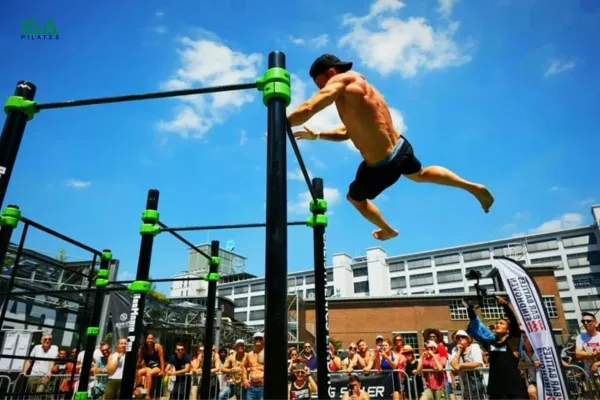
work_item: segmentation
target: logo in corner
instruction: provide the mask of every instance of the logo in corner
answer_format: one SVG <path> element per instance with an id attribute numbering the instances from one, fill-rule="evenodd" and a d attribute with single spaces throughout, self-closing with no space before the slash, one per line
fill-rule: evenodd
<path id="1" fill-rule="evenodd" d="M 55 23 L 52 19 L 48 19 L 43 25 L 38 23 L 38 20 L 34 19 L 29 19 L 21 21 L 21 39 L 30 40 L 59 40 L 59 33 Z"/>

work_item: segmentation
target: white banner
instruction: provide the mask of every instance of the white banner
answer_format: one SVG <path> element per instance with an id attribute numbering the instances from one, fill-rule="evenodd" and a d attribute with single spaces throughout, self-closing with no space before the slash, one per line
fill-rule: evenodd
<path id="1" fill-rule="evenodd" d="M 537 385 L 539 400 L 568 400 L 568 395 L 560 360 L 551 325 L 542 301 L 537 285 L 522 266 L 517 261 L 503 257 L 493 259 L 493 266 L 498 269 L 504 286 L 508 294 L 514 311 L 525 331 L 541 364 L 537 374 L 538 378 Z"/>

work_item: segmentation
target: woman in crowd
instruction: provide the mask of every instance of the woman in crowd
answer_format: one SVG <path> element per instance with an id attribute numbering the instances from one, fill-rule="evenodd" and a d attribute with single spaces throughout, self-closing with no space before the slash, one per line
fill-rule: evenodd
<path id="1" fill-rule="evenodd" d="M 404 399 L 417 399 L 422 392 L 424 391 L 423 380 L 418 374 L 419 363 L 416 358 L 412 346 L 408 345 L 404 345 L 402 349 L 402 354 L 405 359 L 404 372 L 402 384 Z"/>
<path id="2" fill-rule="evenodd" d="M 330 359 L 329 364 L 329 371 L 332 372 L 337 372 L 341 370 L 342 369 L 341 360 L 336 354 L 336 350 L 334 345 L 330 341 L 329 346 L 329 355 Z"/>
<path id="3" fill-rule="evenodd" d="M 523 376 L 527 388 L 527 392 L 530 400 L 538 400 L 537 387 L 537 370 L 541 365 L 539 360 L 535 354 L 532 346 L 524 330 L 522 333 L 522 345 L 520 349 L 520 359 L 519 366 L 523 372 Z"/>
<path id="4" fill-rule="evenodd" d="M 392 374 L 393 380 L 393 385 L 394 391 L 392 395 L 393 400 L 400 400 L 401 387 L 400 380 L 397 373 L 392 372 L 397 369 L 399 361 L 394 355 L 391 345 L 390 341 L 388 339 L 384 339 L 379 350 L 378 359 L 379 369 L 385 373 Z"/>
<path id="5" fill-rule="evenodd" d="M 417 370 L 419 374 L 424 370 L 430 370 L 423 373 L 426 389 L 422 393 L 420 400 L 442 400 L 445 396 L 445 381 L 444 366 L 446 360 L 437 353 L 438 349 L 438 345 L 434 340 L 429 340 L 426 344 L 423 354 L 420 358 Z"/>
<path id="6" fill-rule="evenodd" d="M 484 397 L 484 392 L 483 377 L 480 371 L 473 371 L 474 369 L 483 367 L 483 359 L 479 345 L 473 342 L 470 336 L 464 330 L 460 330 L 455 333 L 456 345 L 452 352 L 450 364 L 452 369 L 460 376 L 463 398 L 467 400 L 474 399 L 480 399 Z"/>
<path id="7" fill-rule="evenodd" d="M 304 363 L 304 358 L 300 355 L 299 354 L 298 350 L 294 347 L 290 347 L 288 351 L 288 376 L 289 382 L 293 382 L 296 378 L 294 372 L 294 366 L 299 363 Z"/>
<path id="8" fill-rule="evenodd" d="M 155 390 L 156 393 L 152 393 L 153 376 L 164 376 L 165 367 L 164 354 L 162 346 L 155 342 L 153 334 L 148 334 L 145 339 L 145 343 L 140 348 L 137 361 L 138 369 L 136 380 L 136 385 L 142 384 L 143 379 L 146 392 L 150 398 L 160 397 L 160 393 Z M 157 389 L 160 389 L 160 385 L 157 385 Z"/>
<path id="9" fill-rule="evenodd" d="M 342 369 L 344 372 L 351 373 L 356 369 L 360 369 L 364 367 L 364 362 L 358 353 L 358 346 L 354 343 L 350 343 L 348 350 L 348 354 L 347 358 L 343 360 L 342 365 Z"/>
<path id="10" fill-rule="evenodd" d="M 505 299 L 496 296 L 497 302 L 501 305 L 507 317 L 496 320 L 494 334 L 489 330 L 476 315 L 474 306 L 470 305 L 467 309 L 470 321 L 467 331 L 476 340 L 487 348 L 489 355 L 489 381 L 487 389 L 488 396 L 493 399 L 525 399 L 529 397 L 518 367 L 519 363 L 519 348 L 521 337 L 521 333 L 518 322 L 512 310 Z"/>
<path id="11" fill-rule="evenodd" d="M 317 386 L 310 373 L 310 371 L 306 365 L 301 363 L 293 365 L 292 371 L 295 377 L 294 381 L 288 384 L 288 400 L 295 399 L 310 399 L 312 395 L 317 393 Z"/>

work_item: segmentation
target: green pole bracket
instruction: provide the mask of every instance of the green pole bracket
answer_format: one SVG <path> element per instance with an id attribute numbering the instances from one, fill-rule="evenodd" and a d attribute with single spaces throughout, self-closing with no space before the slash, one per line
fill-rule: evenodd
<path id="1" fill-rule="evenodd" d="M 7 114 L 10 112 L 15 111 L 24 113 L 27 117 L 28 121 L 32 120 L 36 113 L 38 113 L 37 105 L 36 101 L 28 100 L 20 96 L 10 96 L 6 101 L 4 106 L 4 110 Z"/>
<path id="2" fill-rule="evenodd" d="M 88 392 L 75 392 L 74 395 L 73 399 L 76 400 L 88 400 Z"/>
<path id="3" fill-rule="evenodd" d="M 305 224 L 306 222 L 306 225 L 312 228 L 319 226 L 327 227 L 328 223 L 328 219 L 326 215 L 319 214 L 317 215 L 313 215 L 306 219 Z"/>
<path id="4" fill-rule="evenodd" d="M 0 217 L 0 226 L 7 226 L 13 229 L 16 228 L 22 216 L 19 208 L 11 206 L 7 206 L 9 207 L 4 208 Z"/>
<path id="5" fill-rule="evenodd" d="M 159 212 L 156 210 L 147 209 L 142 212 L 142 220 L 144 223 L 155 224 L 159 221 Z"/>
<path id="6" fill-rule="evenodd" d="M 112 254 L 110 251 L 103 251 L 101 255 L 101 259 L 104 260 L 108 260 L 108 261 L 112 260 L 113 255 Z"/>
<path id="7" fill-rule="evenodd" d="M 95 286 L 98 288 L 102 288 L 108 286 L 109 281 L 108 280 L 108 279 L 97 278 L 95 281 Z"/>
<path id="8" fill-rule="evenodd" d="M 100 331 L 99 327 L 88 327 L 87 330 L 87 336 L 98 336 L 100 332 Z"/>
<path id="9" fill-rule="evenodd" d="M 97 273 L 97 278 L 102 278 L 107 279 L 109 276 L 109 271 L 105 269 L 99 269 Z"/>
<path id="10" fill-rule="evenodd" d="M 320 212 L 325 213 L 327 210 L 327 204 L 326 200 L 322 199 L 317 199 L 316 205 L 314 201 L 315 200 L 311 200 L 310 205 L 310 211 L 314 213 L 316 213 Z"/>
<path id="11" fill-rule="evenodd" d="M 140 232 L 141 235 L 151 235 L 155 236 L 159 234 L 161 230 L 160 226 L 148 223 L 145 223 L 141 225 Z"/>
<path id="12" fill-rule="evenodd" d="M 219 266 L 221 262 L 221 261 L 220 257 L 212 256 L 209 262 L 209 265 L 215 266 L 213 265 Z"/>
<path id="13" fill-rule="evenodd" d="M 220 277 L 219 273 L 209 273 L 204 275 L 204 280 L 208 282 L 218 282 L 220 278 Z"/>
<path id="14" fill-rule="evenodd" d="M 151 289 L 151 282 L 145 281 L 135 281 L 127 286 L 128 291 L 132 293 L 148 293 Z"/>
<path id="15" fill-rule="evenodd" d="M 271 98 L 281 98 L 285 100 L 286 107 L 291 103 L 291 78 L 289 73 L 286 69 L 280 68 L 271 68 L 266 71 L 264 75 L 256 80 L 256 83 L 258 90 L 263 92 L 263 102 L 266 106 Z"/>

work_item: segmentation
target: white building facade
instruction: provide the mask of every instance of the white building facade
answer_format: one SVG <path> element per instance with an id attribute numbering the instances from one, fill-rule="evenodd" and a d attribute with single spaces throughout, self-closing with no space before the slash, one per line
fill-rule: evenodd
<path id="1" fill-rule="evenodd" d="M 600 308 L 600 234 L 598 228 L 600 221 L 600 206 L 593 206 L 594 225 L 589 226 L 472 244 L 408 254 L 389 256 L 382 247 L 367 248 L 365 256 L 353 258 L 343 253 L 333 254 L 332 265 L 327 268 L 328 286 L 334 287 L 332 291 L 336 297 L 433 295 L 441 293 L 458 293 L 473 292 L 474 281 L 466 280 L 465 275 L 472 269 L 478 270 L 485 276 L 492 268 L 491 261 L 494 256 L 507 256 L 520 261 L 525 265 L 553 265 L 557 267 L 555 274 L 570 331 L 578 328 L 581 311 L 597 312 Z M 236 305 L 236 319 L 260 330 L 264 328 L 265 298 L 265 278 L 252 278 L 245 280 L 218 284 L 218 295 L 230 298 Z M 307 298 L 314 297 L 314 274 L 312 270 L 289 273 L 288 278 L 288 292 Z M 491 279 L 482 279 L 480 283 L 483 287 L 493 288 Z"/>

